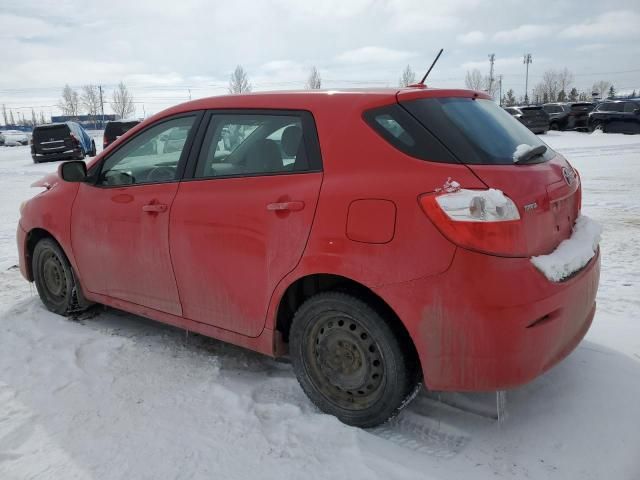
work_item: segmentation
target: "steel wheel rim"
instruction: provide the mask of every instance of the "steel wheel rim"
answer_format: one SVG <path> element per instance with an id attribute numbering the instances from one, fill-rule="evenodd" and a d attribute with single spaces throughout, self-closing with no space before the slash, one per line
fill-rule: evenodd
<path id="1" fill-rule="evenodd" d="M 64 266 L 56 254 L 51 251 L 47 251 L 43 256 L 41 260 L 41 271 L 42 285 L 48 297 L 57 302 L 63 301 L 66 297 L 67 293 L 67 281 Z"/>
<path id="2" fill-rule="evenodd" d="M 382 396 L 386 380 L 384 368 L 384 357 L 378 343 L 364 327 L 356 320 L 342 312 L 326 312 L 312 326 L 309 333 L 310 344 L 305 355 L 305 366 L 313 383 L 326 399 L 338 407 L 348 410 L 360 410 L 373 406 Z"/>

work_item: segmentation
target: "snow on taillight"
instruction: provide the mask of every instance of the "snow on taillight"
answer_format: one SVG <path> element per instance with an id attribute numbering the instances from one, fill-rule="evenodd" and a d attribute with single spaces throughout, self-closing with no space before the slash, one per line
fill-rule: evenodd
<path id="1" fill-rule="evenodd" d="M 419 199 L 421 207 L 437 228 L 452 242 L 462 247 L 485 253 L 507 256 L 526 256 L 526 244 L 523 227 L 517 207 L 514 202 L 499 190 L 492 189 L 484 190 L 473 190 L 461 189 L 454 192 L 449 192 L 421 195 Z"/>

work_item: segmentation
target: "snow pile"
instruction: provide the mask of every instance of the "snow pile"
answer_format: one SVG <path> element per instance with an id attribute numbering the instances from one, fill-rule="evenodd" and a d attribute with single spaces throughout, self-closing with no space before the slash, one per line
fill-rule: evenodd
<path id="1" fill-rule="evenodd" d="M 531 259 L 532 263 L 551 281 L 558 282 L 568 277 L 585 266 L 596 253 L 599 245 L 602 228 L 598 223 L 586 216 L 582 215 L 576 220 L 571 237 L 561 242 L 560 244 L 551 254 L 533 257 Z"/>
<path id="2" fill-rule="evenodd" d="M 496 189 L 479 190 L 460 189 L 452 193 L 443 194 L 437 197 L 437 202 L 451 219 L 463 221 L 496 221 L 518 219 L 519 215 L 515 206 L 501 191 Z"/>
<path id="3" fill-rule="evenodd" d="M 526 144 L 521 144 L 516 147 L 515 153 L 514 151 L 513 156 L 513 161 L 516 162 L 525 154 L 533 149 L 534 147 L 530 145 Z"/>

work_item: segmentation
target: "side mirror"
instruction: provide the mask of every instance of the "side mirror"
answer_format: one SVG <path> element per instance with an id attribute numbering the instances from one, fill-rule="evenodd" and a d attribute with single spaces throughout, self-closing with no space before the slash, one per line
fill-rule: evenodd
<path id="1" fill-rule="evenodd" d="M 87 175 L 87 171 L 86 162 L 79 160 L 75 161 L 70 161 L 60 164 L 58 171 L 59 176 L 65 181 L 70 182 L 82 182 L 86 180 Z"/>

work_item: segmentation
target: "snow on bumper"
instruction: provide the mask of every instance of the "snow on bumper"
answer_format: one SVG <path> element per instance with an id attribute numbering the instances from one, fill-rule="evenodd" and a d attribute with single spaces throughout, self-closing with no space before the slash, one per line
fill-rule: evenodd
<path id="1" fill-rule="evenodd" d="M 557 282 L 562 281 L 581 269 L 594 257 L 598 249 L 602 228 L 598 223 L 586 216 L 581 215 L 576 220 L 571 237 L 561 242 L 551 254 L 532 257 L 531 261 L 537 269 L 541 271 L 550 281 Z"/>

